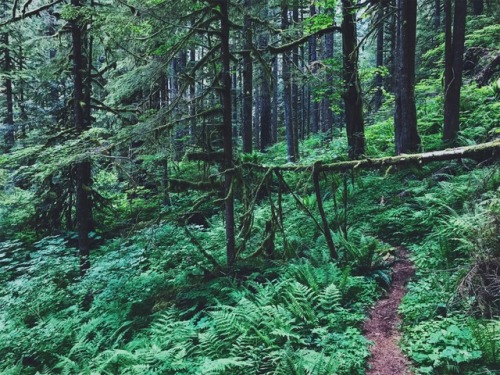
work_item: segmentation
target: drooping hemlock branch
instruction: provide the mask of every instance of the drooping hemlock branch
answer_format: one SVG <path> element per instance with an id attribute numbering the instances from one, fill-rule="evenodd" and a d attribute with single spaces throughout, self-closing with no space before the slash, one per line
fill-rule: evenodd
<path id="1" fill-rule="evenodd" d="M 313 36 L 319 37 L 327 33 L 336 31 L 341 33 L 341 29 L 339 26 L 333 25 L 302 37 L 289 43 L 279 46 L 268 46 L 269 51 L 274 54 L 279 54 L 284 52 L 289 51 L 295 47 L 305 43 Z"/>
<path id="2" fill-rule="evenodd" d="M 37 15 L 43 11 L 49 9 L 53 6 L 63 2 L 63 0 L 56 0 L 48 4 L 41 6 L 38 8 L 31 11 L 26 12 L 26 6 L 24 7 L 21 15 L 17 15 L 13 14 L 13 17 L 6 21 L 2 23 L 0 23 L 0 27 L 8 25 L 8 24 L 16 22 L 29 17 Z"/>
<path id="3" fill-rule="evenodd" d="M 494 141 L 476 145 L 415 154 L 404 154 L 397 156 L 372 159 L 368 158 L 364 159 L 325 164 L 317 161 L 314 165 L 278 166 L 260 165 L 249 163 L 242 164 L 244 166 L 264 170 L 273 169 L 282 171 L 301 172 L 312 171 L 314 166 L 315 171 L 320 172 L 328 172 L 343 171 L 359 169 L 373 169 L 394 166 L 420 165 L 432 162 L 459 159 L 473 159 L 477 161 L 483 161 L 492 158 L 500 158 L 500 140 Z"/>

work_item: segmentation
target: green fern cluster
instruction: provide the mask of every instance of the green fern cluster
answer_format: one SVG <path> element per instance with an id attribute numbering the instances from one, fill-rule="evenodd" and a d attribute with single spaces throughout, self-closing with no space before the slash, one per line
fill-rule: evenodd
<path id="1" fill-rule="evenodd" d="M 363 319 L 362 307 L 349 298 L 353 288 L 366 286 L 366 281 L 355 278 L 341 271 L 331 263 L 316 268 L 309 262 L 303 261 L 282 269 L 283 275 L 274 281 L 260 282 L 249 280 L 240 287 L 227 288 L 220 280 L 214 285 L 227 292 L 224 303 L 216 303 L 187 316 L 185 311 L 172 307 L 161 313 L 150 328 L 123 347 L 111 348 L 96 353 L 87 361 L 62 359 L 56 367 L 68 373 L 77 371 L 77 363 L 87 363 L 87 372 L 133 374 L 307 374 L 364 374 L 364 360 L 368 355 L 367 342 L 357 327 Z M 81 343 L 77 343 L 69 355 L 79 352 Z M 372 301 L 375 295 L 375 286 L 369 286 Z"/>

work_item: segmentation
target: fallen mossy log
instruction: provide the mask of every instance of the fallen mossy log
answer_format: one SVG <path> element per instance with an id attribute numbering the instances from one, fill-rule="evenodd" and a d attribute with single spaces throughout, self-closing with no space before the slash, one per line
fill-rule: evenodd
<path id="1" fill-rule="evenodd" d="M 249 163 L 242 164 L 245 166 L 265 170 L 271 169 L 283 171 L 300 172 L 312 172 L 313 168 L 317 173 L 322 172 L 337 172 L 360 169 L 373 169 L 394 166 L 422 165 L 430 162 L 460 159 L 472 159 L 478 162 L 500 157 L 500 140 L 494 141 L 476 145 L 415 154 L 404 154 L 396 156 L 372 159 L 368 158 L 364 159 L 325 164 L 317 162 L 313 165 L 279 166 L 260 165 Z"/>
<path id="2" fill-rule="evenodd" d="M 320 161 L 315 162 L 313 165 L 303 166 L 278 166 L 274 167 L 270 166 L 247 163 L 242 165 L 244 166 L 261 170 L 273 171 L 280 176 L 280 172 L 286 171 L 297 172 L 310 172 L 312 176 L 317 204 L 321 219 L 322 227 L 308 210 L 309 214 L 324 235 L 332 259 L 339 260 L 339 254 L 333 240 L 330 227 L 323 205 L 323 200 L 320 188 L 319 178 L 321 173 L 326 172 L 339 172 L 358 169 L 381 168 L 395 166 L 421 165 L 425 163 L 458 159 L 473 159 L 479 162 L 496 158 L 500 155 L 500 140 L 495 141 L 472 146 L 415 154 L 405 154 L 397 156 L 372 159 L 366 159 L 325 164 Z"/>

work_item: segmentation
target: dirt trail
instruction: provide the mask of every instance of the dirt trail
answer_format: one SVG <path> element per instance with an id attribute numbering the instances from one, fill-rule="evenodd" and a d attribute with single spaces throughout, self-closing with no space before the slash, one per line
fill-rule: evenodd
<path id="1" fill-rule="evenodd" d="M 371 349 L 372 355 L 368 362 L 368 369 L 365 375 L 409 375 L 413 373 L 409 369 L 409 361 L 402 353 L 398 345 L 400 335 L 398 328 L 400 321 L 397 311 L 399 305 L 406 292 L 405 284 L 414 273 L 414 266 L 408 258 L 408 253 L 404 248 L 399 248 L 396 254 L 397 260 L 393 268 L 392 286 L 387 297 L 378 301 L 370 315 L 370 320 L 365 323 L 364 327 L 365 337 L 374 343 Z"/>

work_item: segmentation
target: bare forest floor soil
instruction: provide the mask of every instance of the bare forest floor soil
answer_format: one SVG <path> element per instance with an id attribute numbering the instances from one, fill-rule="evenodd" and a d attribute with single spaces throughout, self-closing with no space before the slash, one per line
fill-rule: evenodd
<path id="1" fill-rule="evenodd" d="M 365 337 L 374 343 L 371 349 L 371 356 L 368 362 L 368 366 L 367 375 L 408 375 L 413 373 L 409 370 L 410 364 L 409 360 L 403 355 L 398 345 L 400 338 L 400 334 L 398 328 L 401 322 L 397 312 L 400 303 L 406 292 L 405 286 L 410 277 L 414 275 L 414 268 L 412 263 L 408 258 L 408 254 L 407 250 L 403 248 L 399 248 L 396 253 L 396 261 L 393 268 L 392 285 L 386 298 L 384 298 L 377 302 L 370 315 L 370 320 L 367 321 L 364 326 Z"/>

